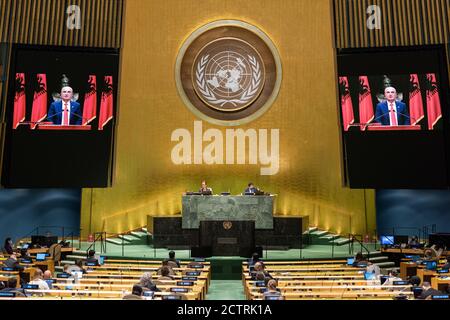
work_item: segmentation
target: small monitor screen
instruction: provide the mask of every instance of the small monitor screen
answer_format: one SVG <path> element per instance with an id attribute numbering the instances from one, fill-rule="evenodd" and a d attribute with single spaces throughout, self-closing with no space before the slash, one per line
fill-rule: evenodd
<path id="1" fill-rule="evenodd" d="M 3 267 L 2 270 L 5 271 L 14 271 L 14 268 L 8 267 Z"/>
<path id="2" fill-rule="evenodd" d="M 423 291 L 423 288 L 419 287 L 414 287 L 413 289 L 413 293 L 415 298 L 419 297 Z"/>
<path id="3" fill-rule="evenodd" d="M 98 260 L 100 265 L 103 265 L 104 263 L 105 257 L 104 256 L 100 256 Z"/>
<path id="4" fill-rule="evenodd" d="M 408 281 L 393 281 L 393 285 L 407 285 L 409 284 Z"/>
<path id="5" fill-rule="evenodd" d="M 390 276 L 383 275 L 381 276 L 380 277 L 380 283 L 383 284 L 384 284 L 389 277 Z"/>
<path id="6" fill-rule="evenodd" d="M 87 261 L 86 266 L 95 266 L 98 265 L 94 262 L 88 262 Z"/>
<path id="7" fill-rule="evenodd" d="M 193 286 L 194 284 L 194 282 L 190 281 L 178 281 L 177 284 L 179 286 Z"/>
<path id="8" fill-rule="evenodd" d="M 44 253 L 38 253 L 36 256 L 36 260 L 39 261 L 45 261 L 46 257 L 46 254 Z"/>
<path id="9" fill-rule="evenodd" d="M 22 288 L 25 289 L 35 290 L 39 289 L 39 285 L 35 284 L 26 284 L 22 285 Z"/>
<path id="10" fill-rule="evenodd" d="M 21 259 L 21 263 L 25 263 L 28 264 L 32 263 L 32 260 L 30 259 Z"/>
<path id="11" fill-rule="evenodd" d="M 28 249 L 29 248 L 29 244 L 27 243 L 26 243 L 22 245 L 22 249 Z"/>
<path id="12" fill-rule="evenodd" d="M 365 280 L 372 280 L 376 279 L 376 274 L 372 272 L 365 272 L 364 275 Z"/>
<path id="13" fill-rule="evenodd" d="M 256 287 L 265 287 L 266 285 L 265 286 L 265 281 L 256 281 L 255 284 Z"/>
<path id="14" fill-rule="evenodd" d="M 446 300 L 450 299 L 450 297 L 447 293 L 447 295 L 432 295 L 432 300 Z"/>
<path id="15" fill-rule="evenodd" d="M 59 273 L 57 276 L 57 278 L 70 278 L 71 276 L 71 274 L 65 273 Z"/>
<path id="16" fill-rule="evenodd" d="M 189 276 L 199 276 L 200 274 L 200 272 L 196 271 L 190 271 L 186 272 L 186 275 Z"/>
<path id="17" fill-rule="evenodd" d="M 283 297 L 279 295 L 266 295 L 264 299 L 267 300 L 283 300 Z"/>
<path id="18" fill-rule="evenodd" d="M 441 270 L 437 270 L 437 273 L 449 273 L 449 269 L 439 269 Z"/>
<path id="19" fill-rule="evenodd" d="M 198 279 L 197 277 L 193 276 L 185 276 L 181 278 L 183 281 L 197 281 Z"/>
<path id="20" fill-rule="evenodd" d="M 171 292 L 179 292 L 184 293 L 188 292 L 188 289 L 186 288 L 178 288 L 174 287 L 176 288 L 171 288 Z"/>
<path id="21" fill-rule="evenodd" d="M 426 269 L 429 270 L 435 270 L 437 267 L 437 262 L 435 261 L 427 261 L 426 264 Z"/>
<path id="22" fill-rule="evenodd" d="M 182 300 L 182 296 L 178 295 L 165 295 L 167 296 L 163 296 L 162 299 L 165 300 Z"/>
<path id="23" fill-rule="evenodd" d="M 353 265 L 353 264 L 355 260 L 354 258 L 347 258 L 347 265 Z"/>
<path id="24" fill-rule="evenodd" d="M 144 297 L 153 297 L 154 295 L 154 291 L 144 291 L 143 294 Z"/>
<path id="25" fill-rule="evenodd" d="M 394 236 L 381 236 L 380 239 L 380 244 L 383 245 L 393 245 L 394 243 Z"/>
<path id="26" fill-rule="evenodd" d="M 0 297 L 15 297 L 16 293 L 14 292 L 6 292 L 8 291 L 4 292 L 0 291 Z"/>

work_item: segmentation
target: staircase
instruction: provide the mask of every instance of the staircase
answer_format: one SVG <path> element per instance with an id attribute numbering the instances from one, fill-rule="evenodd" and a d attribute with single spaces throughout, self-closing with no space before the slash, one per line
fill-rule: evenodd
<path id="1" fill-rule="evenodd" d="M 310 239 L 310 244 L 313 245 L 332 245 L 334 242 L 334 245 L 339 246 L 345 245 L 349 243 L 351 241 L 347 238 L 345 238 L 340 236 L 336 234 L 334 234 L 324 230 L 320 230 L 316 227 L 311 227 L 303 234 L 308 234 Z"/>
<path id="2" fill-rule="evenodd" d="M 122 234 L 120 234 L 115 237 L 107 238 L 106 242 L 113 245 L 122 246 L 122 241 L 124 246 L 131 245 L 149 245 L 153 243 L 152 234 L 148 232 L 147 228 L 143 227 L 143 228 Z M 61 266 L 56 266 L 55 269 L 58 272 L 62 272 L 64 264 L 74 264 L 77 260 L 82 259 L 80 260 L 86 259 L 86 250 L 77 250 L 72 252 L 72 254 L 66 256 L 66 259 L 61 261 Z M 97 241 L 98 249 L 102 245 Z M 99 254 L 102 253 L 98 250 L 97 250 Z"/>
<path id="3" fill-rule="evenodd" d="M 131 232 L 124 234 L 120 234 L 116 237 L 108 238 L 106 240 L 107 243 L 110 243 L 116 245 L 122 245 L 122 241 L 125 245 L 141 245 L 152 244 L 152 240 L 151 235 L 146 228 L 142 228 L 139 230 L 131 231 Z"/>

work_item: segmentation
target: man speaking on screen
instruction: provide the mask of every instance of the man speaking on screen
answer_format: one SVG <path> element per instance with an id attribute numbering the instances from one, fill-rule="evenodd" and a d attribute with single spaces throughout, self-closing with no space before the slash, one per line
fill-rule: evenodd
<path id="1" fill-rule="evenodd" d="M 82 121 L 81 108 L 79 103 L 71 100 L 73 96 L 73 89 L 68 86 L 64 86 L 61 90 L 61 100 L 59 101 L 53 102 L 50 106 L 48 113 L 47 120 L 52 122 L 56 125 L 81 125 Z"/>
<path id="2" fill-rule="evenodd" d="M 406 104 L 397 100 L 397 90 L 393 87 L 387 87 L 384 92 L 386 101 L 379 103 L 376 108 L 376 115 L 374 121 L 386 126 L 410 125 L 410 115 L 409 117 Z"/>

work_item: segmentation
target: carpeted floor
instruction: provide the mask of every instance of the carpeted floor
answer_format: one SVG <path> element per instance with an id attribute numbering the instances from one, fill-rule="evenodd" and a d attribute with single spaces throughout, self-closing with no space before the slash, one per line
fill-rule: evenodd
<path id="1" fill-rule="evenodd" d="M 318 259 L 343 258 L 352 256 L 362 249 L 360 247 L 355 245 L 353 253 L 349 251 L 349 245 L 338 246 L 320 245 L 311 245 L 304 249 L 278 250 L 264 250 L 263 255 L 264 259 L 275 260 L 284 259 L 288 260 L 309 259 Z M 170 250 L 163 248 L 156 249 L 147 245 L 125 245 L 122 252 L 122 246 L 108 243 L 106 246 L 106 252 L 102 252 L 101 249 L 100 243 L 97 243 L 95 248 L 98 253 L 113 257 L 119 257 L 157 259 L 163 259 L 168 257 L 168 253 Z M 190 250 L 175 250 L 177 259 L 186 259 L 190 258 Z M 375 248 L 374 244 L 366 244 L 365 246 L 371 251 L 379 250 L 379 245 Z M 222 259 L 226 260 L 237 259 L 244 259 L 239 257 L 213 257 L 213 259 Z M 85 250 L 91 245 L 83 241 L 81 244 L 81 250 Z M 75 245 L 79 244 L 76 241 Z"/>
<path id="2" fill-rule="evenodd" d="M 206 300 L 245 300 L 245 297 L 242 282 L 241 280 L 212 280 L 209 288 L 208 293 L 206 296 Z"/>

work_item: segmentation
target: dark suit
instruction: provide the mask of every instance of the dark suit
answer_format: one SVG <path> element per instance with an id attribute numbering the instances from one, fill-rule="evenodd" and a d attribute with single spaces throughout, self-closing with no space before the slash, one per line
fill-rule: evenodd
<path id="1" fill-rule="evenodd" d="M 385 102 L 379 103 L 376 108 L 376 113 L 374 121 L 388 126 L 390 125 L 390 115 L 388 103 L 386 100 Z M 397 113 L 396 111 L 397 117 L 397 125 L 410 125 L 410 120 L 409 115 L 406 104 L 401 102 L 397 101 L 395 102 Z"/>
<path id="2" fill-rule="evenodd" d="M 23 270 L 24 268 L 24 267 L 20 265 L 18 261 L 11 258 L 6 259 L 8 260 L 3 261 L 3 263 L 5 267 L 14 268 L 16 270 Z"/>
<path id="3" fill-rule="evenodd" d="M 244 194 L 247 193 L 255 193 L 259 190 L 258 189 L 254 187 L 253 188 L 249 188 L 249 187 L 245 189 Z"/>
<path id="4" fill-rule="evenodd" d="M 422 292 L 417 298 L 418 299 L 425 299 L 430 296 L 435 295 L 439 295 L 443 294 L 439 291 L 435 289 L 431 288 L 430 288 L 427 290 Z"/>
<path id="5" fill-rule="evenodd" d="M 48 113 L 47 120 L 52 122 L 56 125 L 62 125 L 62 119 L 63 115 L 62 108 L 62 100 L 57 102 L 53 102 L 50 106 Z M 70 112 L 69 125 L 82 125 L 82 116 L 80 104 L 78 102 L 70 101 Z"/>

